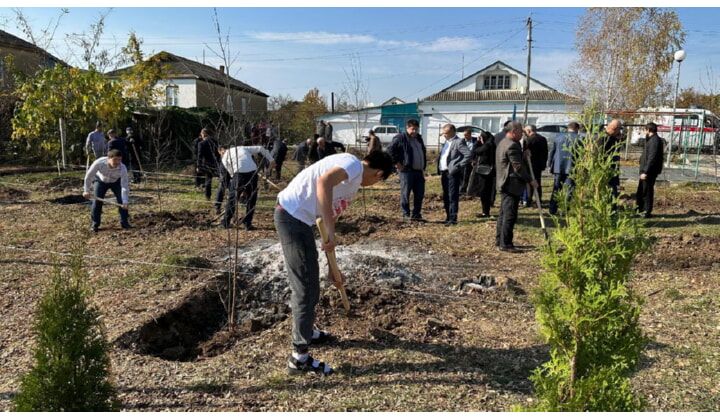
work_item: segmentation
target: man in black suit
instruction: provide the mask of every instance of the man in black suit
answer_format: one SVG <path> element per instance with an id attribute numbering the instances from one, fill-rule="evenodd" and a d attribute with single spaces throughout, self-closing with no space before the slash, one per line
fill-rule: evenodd
<path id="1" fill-rule="evenodd" d="M 661 173 L 663 166 L 663 142 L 657 133 L 657 125 L 651 122 L 646 125 L 646 142 L 639 163 L 639 170 L 640 176 L 636 196 L 637 211 L 642 217 L 647 218 L 652 217 L 652 212 L 654 196 L 654 188 L 657 177 Z"/>
<path id="2" fill-rule="evenodd" d="M 220 157 L 217 140 L 210 136 L 210 131 L 206 128 L 203 128 L 200 135 L 202 139 L 198 144 L 197 163 L 197 169 L 196 171 L 204 176 L 204 189 L 206 200 L 211 200 L 211 192 L 212 178 L 219 175 Z"/>
<path id="3" fill-rule="evenodd" d="M 525 130 L 527 137 L 525 149 L 530 151 L 530 158 L 532 165 L 532 170 L 534 178 L 538 183 L 537 191 L 540 202 L 542 199 L 541 176 L 546 166 L 548 158 L 548 146 L 547 139 L 537 133 L 537 129 L 535 125 L 526 125 Z M 525 206 L 530 206 L 533 201 L 533 190 L 526 190 L 525 201 Z"/>
<path id="4" fill-rule="evenodd" d="M 280 181 L 281 175 L 282 165 L 286 157 L 288 148 L 287 145 L 288 139 L 281 141 L 276 137 L 272 145 L 271 154 L 274 159 L 276 164 L 275 168 L 276 174 L 276 181 Z"/>

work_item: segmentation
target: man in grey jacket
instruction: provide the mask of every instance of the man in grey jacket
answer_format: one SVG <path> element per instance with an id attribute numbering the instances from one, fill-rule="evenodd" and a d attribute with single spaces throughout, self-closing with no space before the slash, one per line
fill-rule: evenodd
<path id="1" fill-rule="evenodd" d="M 537 188 L 537 181 L 532 179 L 531 170 L 524 158 L 520 143 L 523 133 L 522 123 L 512 121 L 507 127 L 505 138 L 497 146 L 496 154 L 497 182 L 497 187 L 501 194 L 501 204 L 496 226 L 496 244 L 500 251 L 515 253 L 519 252 L 515 247 L 513 241 L 513 232 L 518 213 L 519 202 L 526 183 L 530 183 L 533 188 Z"/>
<path id="2" fill-rule="evenodd" d="M 97 159 L 106 156 L 107 152 L 107 147 L 103 130 L 103 124 L 99 120 L 96 124 L 96 127 L 94 131 L 89 133 L 87 137 L 85 147 L 87 155 L 89 156 L 91 152 L 94 154 L 94 158 Z"/>
<path id="3" fill-rule="evenodd" d="M 443 193 L 443 203 L 446 214 L 446 218 L 444 222 L 447 226 L 457 224 L 457 219 L 459 204 L 459 190 L 463 180 L 464 170 L 470 163 L 472 159 L 472 154 L 465 140 L 457 137 L 455 125 L 447 124 L 442 128 L 442 135 L 445 140 L 442 150 L 438 158 L 437 164 L 438 172 L 441 176 L 441 182 Z"/>

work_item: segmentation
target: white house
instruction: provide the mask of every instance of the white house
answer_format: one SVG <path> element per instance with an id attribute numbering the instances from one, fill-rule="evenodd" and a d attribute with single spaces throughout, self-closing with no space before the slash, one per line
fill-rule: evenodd
<path id="1" fill-rule="evenodd" d="M 466 125 L 475 125 L 494 133 L 498 132 L 506 121 L 511 120 L 523 121 L 527 78 L 525 74 L 502 62 L 498 61 L 439 92 L 422 99 L 418 104 L 418 111 L 422 116 L 420 129 L 427 145 L 437 144 L 441 129 L 444 124 L 451 123 L 457 126 Z M 542 125 L 569 121 L 572 116 L 581 112 L 584 100 L 560 92 L 530 77 L 530 82 L 527 124 Z"/>
<path id="2" fill-rule="evenodd" d="M 237 118 L 255 118 L 264 116 L 267 110 L 267 101 L 268 95 L 245 83 L 229 76 L 224 66 L 217 68 L 212 67 L 163 51 L 147 60 L 163 66 L 167 76 L 156 85 L 165 95 L 157 101 L 162 106 L 175 106 L 183 108 L 204 107 L 210 107 L 234 114 Z M 107 73 L 109 77 L 121 80 L 128 67 Z"/>
<path id="3" fill-rule="evenodd" d="M 404 130 L 404 121 L 413 118 L 420 120 L 420 130 L 427 146 L 437 146 L 441 129 L 444 124 L 451 123 L 457 126 L 474 125 L 494 133 L 498 132 L 506 121 L 514 119 L 518 121 L 523 121 L 525 93 L 527 79 L 525 74 L 501 62 L 498 61 L 440 91 L 421 100 L 416 104 L 395 104 L 363 109 L 358 112 L 324 115 L 316 118 L 333 123 L 335 140 L 348 144 L 356 143 L 357 133 L 364 133 L 374 125 L 385 124 L 393 124 Z M 528 124 L 542 125 L 566 122 L 582 111 L 584 100 L 558 91 L 530 77 L 528 112 Z"/>

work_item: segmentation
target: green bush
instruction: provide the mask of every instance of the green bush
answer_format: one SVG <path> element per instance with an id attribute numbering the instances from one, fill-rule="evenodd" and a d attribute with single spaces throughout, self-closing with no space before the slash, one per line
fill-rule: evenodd
<path id="1" fill-rule="evenodd" d="M 550 347 L 551 359 L 531 375 L 538 401 L 529 409 L 543 411 L 635 411 L 644 407 L 643 399 L 633 394 L 628 378 L 639 361 L 646 339 L 639 326 L 641 300 L 626 286 L 631 275 L 630 266 L 634 258 L 649 245 L 630 211 L 620 208 L 613 213 L 613 204 L 618 204 L 607 184 L 618 169 L 613 166 L 612 157 L 597 146 L 598 135 L 590 133 L 573 151 L 575 166 L 572 173 L 576 183 L 571 201 L 563 200 L 565 190 L 558 195 L 562 218 L 553 218 L 557 226 L 550 241 L 543 248 L 542 266 L 546 269 L 533 296 L 540 332 Z"/>
<path id="2" fill-rule="evenodd" d="M 38 306 L 34 329 L 38 339 L 34 353 L 35 366 L 22 380 L 20 391 L 14 400 L 14 410 L 19 411 L 48 411 L 52 412 L 67 411 L 115 411 L 118 407 L 115 390 L 109 380 L 110 371 L 109 344 L 105 339 L 100 319 L 102 313 L 89 305 L 89 293 L 86 285 L 87 275 L 82 265 L 82 254 L 74 253 L 70 260 L 70 273 L 64 272 L 56 261 L 51 281 Z"/>

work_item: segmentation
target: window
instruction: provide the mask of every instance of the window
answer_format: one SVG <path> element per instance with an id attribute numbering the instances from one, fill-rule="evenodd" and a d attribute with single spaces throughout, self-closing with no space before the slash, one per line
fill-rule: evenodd
<path id="1" fill-rule="evenodd" d="M 495 133 L 500 131 L 500 117 L 472 117 L 471 122 L 472 124 L 490 132 Z"/>
<path id="2" fill-rule="evenodd" d="M 226 112 L 231 113 L 234 111 L 233 106 L 233 99 L 231 95 L 232 94 L 227 94 L 226 99 Z"/>
<path id="3" fill-rule="evenodd" d="M 384 127 L 378 127 L 374 130 L 375 134 L 385 134 L 386 132 L 386 128 Z"/>
<path id="4" fill-rule="evenodd" d="M 484 76 L 483 87 L 484 90 L 489 90 L 510 89 L 511 83 L 511 75 L 490 75 L 490 76 Z"/>
<path id="5" fill-rule="evenodd" d="M 166 106 L 178 106 L 179 104 L 179 90 L 178 86 L 167 86 L 166 89 Z"/>
<path id="6" fill-rule="evenodd" d="M 398 132 L 397 128 L 393 127 L 388 127 L 387 129 L 387 133 L 390 134 L 398 134 Z"/>

